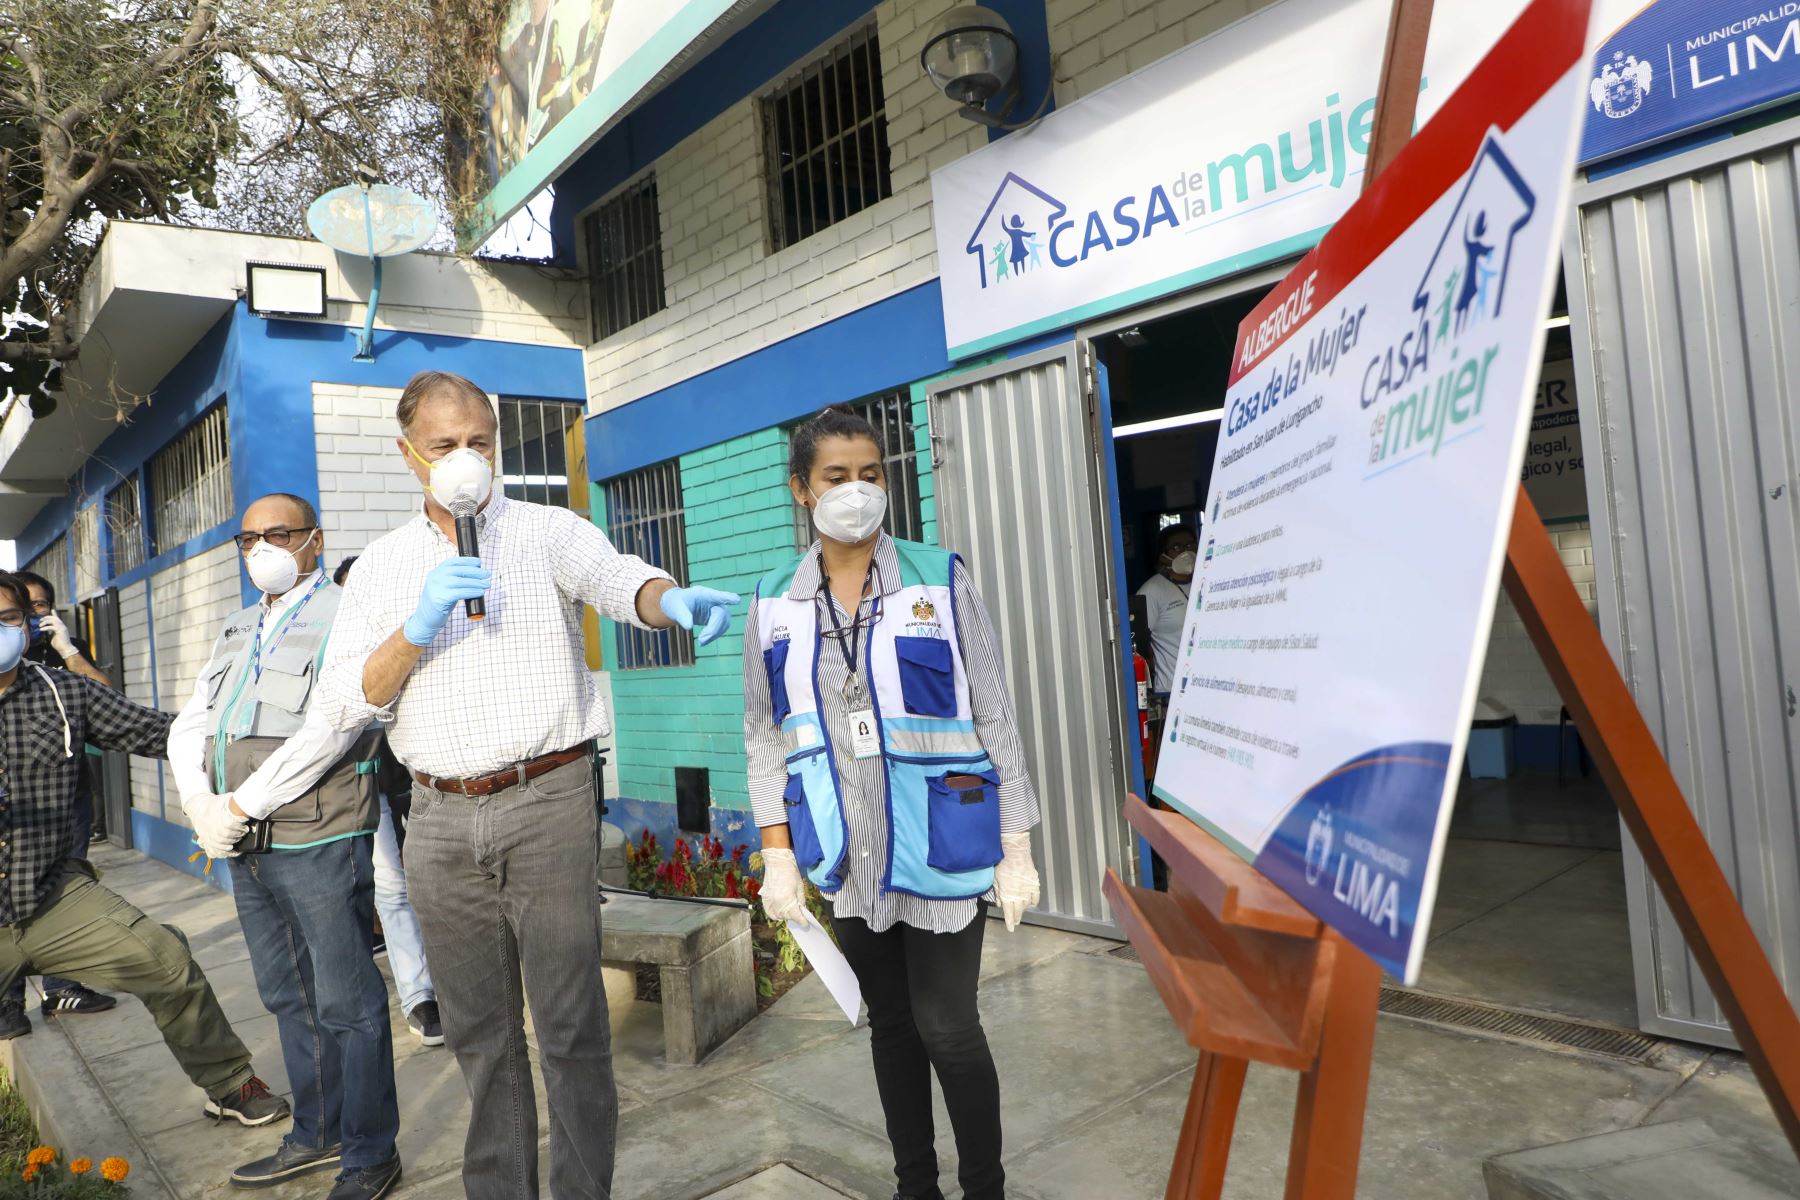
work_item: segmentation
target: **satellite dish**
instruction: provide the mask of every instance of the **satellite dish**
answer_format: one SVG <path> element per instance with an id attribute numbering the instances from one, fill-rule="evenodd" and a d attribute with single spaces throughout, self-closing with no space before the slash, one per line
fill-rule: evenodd
<path id="1" fill-rule="evenodd" d="M 318 240 L 341 253 L 370 258 L 373 268 L 373 280 L 364 327 L 359 337 L 355 362 L 373 362 L 373 325 L 379 301 L 382 278 L 382 259 L 412 252 L 432 240 L 438 233 L 438 213 L 431 201 L 404 188 L 382 183 L 365 182 L 336 188 L 316 198 L 307 209 L 307 225 Z"/>

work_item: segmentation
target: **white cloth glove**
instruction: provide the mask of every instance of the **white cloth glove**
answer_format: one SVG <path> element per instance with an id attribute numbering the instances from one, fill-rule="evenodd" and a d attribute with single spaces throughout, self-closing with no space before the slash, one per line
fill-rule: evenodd
<path id="1" fill-rule="evenodd" d="M 235 845 L 247 832 L 247 820 L 231 812 L 228 797 L 209 793 L 196 796 L 182 805 L 193 827 L 196 841 L 209 857 L 217 860 L 236 856 Z"/>
<path id="2" fill-rule="evenodd" d="M 805 925 L 811 923 L 811 917 L 806 904 L 804 880 L 792 849 L 766 847 L 761 851 L 764 865 L 761 898 L 764 909 L 769 918 L 795 922 Z"/>
<path id="3" fill-rule="evenodd" d="M 39 628 L 49 635 L 51 648 L 60 656 L 65 659 L 75 656 L 78 652 L 64 623 L 53 611 L 39 618 Z"/>
<path id="4" fill-rule="evenodd" d="M 995 871 L 994 889 L 996 898 L 1001 906 L 1007 930 L 1011 932 L 1016 930 L 1025 911 L 1039 903 L 1040 885 L 1039 875 L 1032 858 L 1029 831 L 1015 833 L 1001 834 L 1003 857 Z"/>

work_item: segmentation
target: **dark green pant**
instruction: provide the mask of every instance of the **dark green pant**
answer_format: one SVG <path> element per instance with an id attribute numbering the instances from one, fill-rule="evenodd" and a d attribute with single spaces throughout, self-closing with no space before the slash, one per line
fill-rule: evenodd
<path id="1" fill-rule="evenodd" d="M 99 989 L 127 992 L 139 998 L 153 1016 L 165 1042 L 191 1080 L 214 1099 L 234 1092 L 253 1075 L 249 1051 L 229 1026 L 210 985 L 182 939 L 97 882 L 90 864 L 70 859 L 60 880 L 35 914 L 24 924 L 0 927 L 0 995 L 22 974 L 60 975 Z"/>

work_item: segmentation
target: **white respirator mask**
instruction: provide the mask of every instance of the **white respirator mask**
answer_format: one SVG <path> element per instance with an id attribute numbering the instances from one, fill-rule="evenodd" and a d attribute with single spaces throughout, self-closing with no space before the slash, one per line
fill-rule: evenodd
<path id="1" fill-rule="evenodd" d="M 492 492 L 493 468 L 489 459 L 480 452 L 470 447 L 460 447 L 452 450 L 434 462 L 425 459 L 407 442 L 407 449 L 430 469 L 430 481 L 424 487 L 445 509 L 455 512 L 461 509 L 472 512 L 486 502 Z"/>
<path id="2" fill-rule="evenodd" d="M 277 596 L 284 595 L 295 586 L 299 575 L 297 559 L 292 551 L 275 546 L 266 540 L 260 540 L 245 558 L 246 569 L 254 585 L 265 594 Z M 317 533 L 315 529 L 300 546 L 305 547 Z"/>
<path id="3" fill-rule="evenodd" d="M 887 509 L 887 494 L 880 486 L 864 481 L 851 481 L 835 486 L 817 498 L 812 514 L 815 527 L 821 535 L 842 543 L 855 544 L 863 542 L 880 529 Z"/>
<path id="4" fill-rule="evenodd" d="M 1186 551 L 1173 557 L 1170 561 L 1170 569 L 1177 574 L 1191 575 L 1195 571 L 1197 556 L 1194 551 Z"/>

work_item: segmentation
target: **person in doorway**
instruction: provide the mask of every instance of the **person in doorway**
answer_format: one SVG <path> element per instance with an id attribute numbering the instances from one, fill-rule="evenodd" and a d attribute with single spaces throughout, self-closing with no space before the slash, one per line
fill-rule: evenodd
<path id="1" fill-rule="evenodd" d="M 347 731 L 379 719 L 415 783 L 406 846 L 408 880 L 436 983 L 447 1043 L 457 1058 L 472 1102 L 462 1172 L 470 1200 L 530 1200 L 538 1195 L 538 1123 L 521 1007 L 528 993 L 549 1096 L 551 1193 L 559 1200 L 602 1200 L 612 1194 L 618 1103 L 599 953 L 598 822 L 589 761 L 592 740 L 611 731 L 585 659 L 580 605 L 590 604 L 610 619 L 647 629 L 690 628 L 704 647 L 728 630 L 737 595 L 676 584 L 666 573 L 616 549 L 601 529 L 570 510 L 509 499 L 493 487 L 499 422 L 486 392 L 464 377 L 430 370 L 412 378 L 399 401 L 397 452 L 425 489 L 424 511 L 368 547 L 351 575 L 324 669 L 322 699 L 332 723 Z M 460 555 L 452 508 L 473 510 L 480 555 Z M 485 616 L 469 617 L 467 600 L 485 598 Z"/>
<path id="2" fill-rule="evenodd" d="M 810 509 L 819 540 L 798 559 L 764 576 L 752 605 L 744 654 L 745 730 L 750 789 L 766 867 L 761 898 L 770 917 L 805 923 L 807 880 L 830 899 L 832 926 L 869 1007 L 874 1067 L 902 1200 L 941 1200 L 930 1088 L 935 1070 L 953 1125 L 964 1197 L 997 1200 L 1004 1195 L 998 1074 L 979 1018 L 977 992 L 987 901 L 999 903 L 1009 932 L 1040 895 L 1028 831 L 1038 822 L 1038 806 L 1004 677 L 998 639 L 968 570 L 955 553 L 893 539 L 881 531 L 887 500 L 883 445 L 867 420 L 829 408 L 793 434 L 789 486 L 796 501 Z"/>
<path id="3" fill-rule="evenodd" d="M 1184 525 L 1173 525 L 1162 530 L 1158 542 L 1158 571 L 1139 588 L 1137 594 L 1144 602 L 1151 644 L 1152 690 L 1160 701 L 1166 702 L 1173 688 L 1173 676 L 1179 656 L 1179 645 L 1196 565 L 1198 542 L 1196 532 Z"/>
<path id="4" fill-rule="evenodd" d="M 404 784 L 396 787 L 392 752 L 383 733 L 377 747 L 380 823 L 374 841 L 374 904 L 380 919 L 383 940 L 409 1030 L 425 1047 L 441 1047 L 445 1042 L 435 990 L 424 954 L 422 934 L 408 895 L 402 856 L 402 823 L 410 807 L 410 778 L 399 772 Z M 343 587 L 358 556 L 349 556 L 340 562 L 333 575 L 334 584 Z"/>
<path id="5" fill-rule="evenodd" d="M 323 533 L 310 501 L 276 492 L 249 505 L 235 540 L 260 601 L 228 618 L 170 734 L 168 757 L 197 840 L 209 857 L 228 861 L 236 905 L 262 1003 L 275 1016 L 294 1101 L 294 1126 L 277 1151 L 234 1169 L 231 1184 L 252 1189 L 331 1169 L 338 1173 L 328 1200 L 379 1200 L 395 1187 L 402 1171 L 396 1145 L 399 1124 L 386 985 L 373 961 L 374 844 L 378 810 L 374 782 L 376 730 L 337 731 L 313 711 L 312 692 L 342 594 L 319 569 Z"/>
<path id="6" fill-rule="evenodd" d="M 110 682 L 76 646 L 65 624 L 55 612 L 55 589 L 49 580 L 33 572 L 19 571 L 14 576 L 26 584 L 31 601 L 29 623 L 32 638 L 24 659 L 54 670 L 65 670 L 110 687 Z M 91 1014 L 113 1010 L 117 1003 L 116 998 L 92 990 L 73 980 L 52 976 L 44 977 L 41 1010 L 47 1017 L 66 1014 Z M 68 853 L 73 858 L 86 860 L 94 826 L 93 791 L 84 749 L 76 774 L 76 792 Z M 0 1002 L 0 1041 L 31 1033 L 32 1028 L 25 1010 L 26 976 L 20 975 Z"/>
<path id="7" fill-rule="evenodd" d="M 165 756 L 171 715 L 138 705 L 87 677 L 25 661 L 30 597 L 26 583 L 0 573 L 0 742 L 6 766 L 0 783 L 0 989 L 27 973 L 59 974 L 134 995 L 144 1003 L 184 1072 L 206 1095 L 204 1112 L 215 1119 L 262 1127 L 288 1115 L 289 1107 L 255 1074 L 249 1052 L 231 1028 L 210 985 L 179 931 L 154 921 L 99 882 L 94 867 L 69 853 L 78 787 L 80 747 L 90 742 L 104 749 L 157 758 Z"/>

